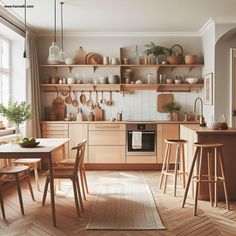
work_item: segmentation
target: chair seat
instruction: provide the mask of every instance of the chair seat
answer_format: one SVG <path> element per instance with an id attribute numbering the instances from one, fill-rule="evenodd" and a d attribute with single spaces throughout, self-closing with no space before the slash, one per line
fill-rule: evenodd
<path id="1" fill-rule="evenodd" d="M 58 164 L 66 164 L 70 165 L 71 163 L 71 165 L 75 164 L 75 159 L 65 159 L 60 161 L 59 160 Z"/>
<path id="2" fill-rule="evenodd" d="M 30 168 L 27 166 L 13 166 L 11 167 L 7 167 L 0 169 L 0 174 L 14 174 L 22 172 L 27 170 Z"/>
<path id="3" fill-rule="evenodd" d="M 72 178 L 74 176 L 73 173 L 73 169 L 63 168 L 53 168 L 53 178 Z M 44 175 L 48 177 L 50 177 L 50 174 L 48 170 Z"/>
<path id="4" fill-rule="evenodd" d="M 32 164 L 37 163 L 41 161 L 41 159 L 37 158 L 33 159 L 32 157 L 32 159 L 28 159 L 20 158 L 21 159 L 14 160 L 13 163 L 18 164 Z"/>

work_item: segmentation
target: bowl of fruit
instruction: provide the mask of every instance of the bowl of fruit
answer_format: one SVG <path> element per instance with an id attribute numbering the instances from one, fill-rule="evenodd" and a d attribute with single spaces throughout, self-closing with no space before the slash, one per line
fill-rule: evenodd
<path id="1" fill-rule="evenodd" d="M 23 138 L 19 144 L 21 147 L 28 148 L 32 148 L 37 146 L 40 142 L 36 142 L 36 139 L 32 137 L 33 138 L 25 138 L 27 137 Z"/>

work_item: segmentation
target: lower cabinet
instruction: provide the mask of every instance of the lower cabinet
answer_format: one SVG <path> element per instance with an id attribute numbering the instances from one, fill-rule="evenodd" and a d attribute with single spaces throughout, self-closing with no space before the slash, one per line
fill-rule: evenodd
<path id="1" fill-rule="evenodd" d="M 165 139 L 179 139 L 180 135 L 179 128 L 179 124 L 157 124 L 157 163 L 163 163 L 165 152 L 166 146 Z M 174 162 L 175 156 L 175 150 L 173 147 L 171 151 L 170 162 Z"/>
<path id="2" fill-rule="evenodd" d="M 125 146 L 89 146 L 89 163 L 125 163 Z"/>
<path id="3" fill-rule="evenodd" d="M 76 150 L 71 150 L 71 147 L 73 147 L 77 145 L 77 144 L 81 142 L 85 139 L 87 140 L 87 142 L 85 150 L 85 157 L 84 162 L 86 163 L 90 162 L 88 160 L 88 124 L 69 124 L 69 138 L 70 136 L 69 145 L 69 157 L 70 159 L 74 159 L 76 155 Z"/>
<path id="4" fill-rule="evenodd" d="M 154 156 L 146 156 L 138 155 L 140 156 L 133 155 L 135 156 L 130 155 L 132 156 L 126 156 L 126 163 L 132 163 L 143 164 L 156 163 L 156 158 L 158 157 Z"/>

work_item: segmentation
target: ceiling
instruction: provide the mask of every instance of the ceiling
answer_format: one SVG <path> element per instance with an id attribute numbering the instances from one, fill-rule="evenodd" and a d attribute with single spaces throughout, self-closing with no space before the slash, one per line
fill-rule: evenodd
<path id="1" fill-rule="evenodd" d="M 148 0 L 65 0 L 64 9 L 64 30 L 67 32 L 151 32 L 179 32 L 188 33 L 199 32 L 206 22 L 211 18 L 232 18 L 236 19 L 236 1 L 234 0 Z M 36 32 L 40 34 L 52 32 L 53 26 L 53 12 L 54 0 L 27 0 L 27 4 L 34 7 L 27 9 L 27 22 L 34 28 Z M 13 5 L 20 5 L 24 4 L 24 0 L 0 0 L 1 4 Z M 12 13 L 22 18 L 24 17 L 24 8 L 6 8 Z M 58 18 L 57 16 L 58 28 L 60 25 L 60 1 L 57 0 Z"/>

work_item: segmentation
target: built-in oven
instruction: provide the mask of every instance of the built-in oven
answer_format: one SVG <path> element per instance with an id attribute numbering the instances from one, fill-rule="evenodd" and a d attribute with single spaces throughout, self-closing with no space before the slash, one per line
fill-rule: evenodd
<path id="1" fill-rule="evenodd" d="M 127 155 L 156 155 L 156 136 L 157 138 L 156 129 L 156 124 L 146 124 L 148 123 L 143 124 L 139 123 L 141 124 L 127 124 L 126 128 L 127 132 L 127 145 L 126 149 Z M 139 145 L 138 146 L 134 146 L 134 141 L 135 135 L 138 135 L 138 141 Z"/>

